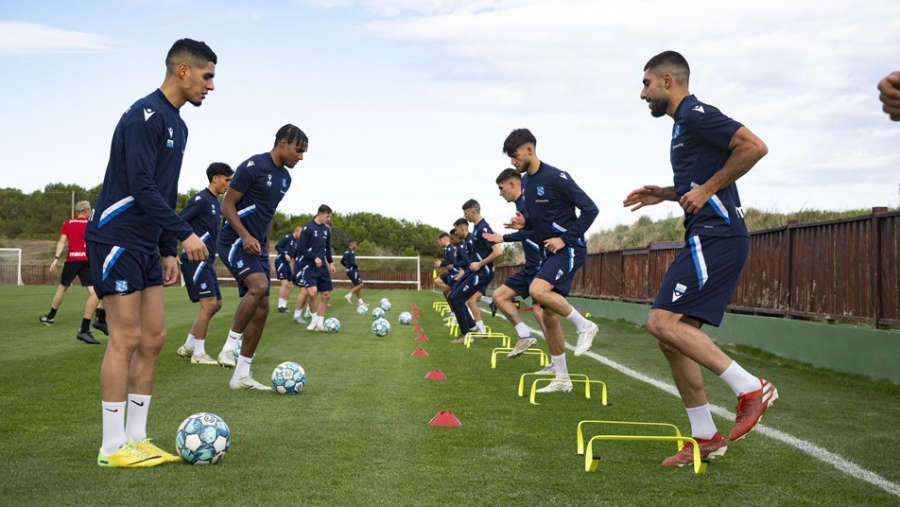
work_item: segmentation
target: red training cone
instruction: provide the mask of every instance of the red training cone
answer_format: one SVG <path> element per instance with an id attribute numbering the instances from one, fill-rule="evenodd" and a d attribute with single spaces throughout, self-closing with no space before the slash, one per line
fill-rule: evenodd
<path id="1" fill-rule="evenodd" d="M 414 331 L 416 332 L 420 332 L 420 333 L 424 331 L 424 329 L 420 326 L 415 326 Z"/>
<path id="2" fill-rule="evenodd" d="M 433 417 L 428 424 L 433 426 L 450 427 L 455 427 L 463 425 L 456 416 L 452 412 L 448 411 L 441 411 Z"/>
<path id="3" fill-rule="evenodd" d="M 439 370 L 431 370 L 425 377 L 425 379 L 432 380 L 446 380 L 447 377 Z"/>
<path id="4" fill-rule="evenodd" d="M 426 336 L 423 333 L 422 335 L 418 335 L 415 339 L 415 341 L 428 341 Z"/>
<path id="5" fill-rule="evenodd" d="M 411 355 L 413 356 L 422 357 L 426 357 L 429 355 L 428 354 L 424 349 L 418 348 L 413 351 Z"/>

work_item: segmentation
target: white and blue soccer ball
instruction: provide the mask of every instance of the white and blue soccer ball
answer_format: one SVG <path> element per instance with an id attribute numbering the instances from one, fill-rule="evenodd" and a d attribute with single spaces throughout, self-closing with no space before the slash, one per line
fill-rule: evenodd
<path id="1" fill-rule="evenodd" d="M 383 318 L 385 314 L 385 312 L 381 307 L 377 307 L 372 310 L 371 314 L 374 320 L 377 320 Z"/>
<path id="2" fill-rule="evenodd" d="M 330 317 L 324 321 L 324 327 L 327 332 L 331 333 L 335 333 L 339 331 L 341 325 L 340 320 L 334 317 Z"/>
<path id="3" fill-rule="evenodd" d="M 232 351 L 233 356 L 235 360 L 236 362 L 241 354 L 242 344 L 242 339 L 241 339 L 237 341 L 237 342 L 234 349 Z"/>
<path id="4" fill-rule="evenodd" d="M 401 325 L 407 325 L 411 324 L 412 320 L 412 315 L 408 312 L 403 312 L 399 314 L 398 319 Z"/>
<path id="5" fill-rule="evenodd" d="M 376 336 L 383 337 L 389 334 L 391 328 L 390 324 L 385 318 L 380 318 L 375 320 L 372 324 L 371 329 Z"/>
<path id="6" fill-rule="evenodd" d="M 230 447 L 231 439 L 230 431 L 226 423 L 216 414 L 202 412 L 191 415 L 183 421 L 176 432 L 175 445 L 177 454 L 186 462 L 197 465 L 205 465 L 218 463 L 224 456 Z"/>
<path id="7" fill-rule="evenodd" d="M 303 390 L 306 380 L 306 373 L 302 366 L 297 363 L 290 361 L 286 361 L 279 364 L 274 370 L 271 377 L 272 385 L 275 391 L 280 394 L 299 394 Z"/>
<path id="8" fill-rule="evenodd" d="M 386 298 L 382 298 L 380 301 L 380 307 L 386 312 L 390 310 L 392 306 L 390 301 Z"/>
<path id="9" fill-rule="evenodd" d="M 366 315 L 368 312 L 368 306 L 366 305 L 357 305 L 356 312 L 357 314 L 362 315 Z"/>

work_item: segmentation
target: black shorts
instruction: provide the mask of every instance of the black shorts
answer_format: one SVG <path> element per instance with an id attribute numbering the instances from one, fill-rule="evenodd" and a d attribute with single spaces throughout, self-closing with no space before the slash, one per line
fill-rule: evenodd
<path id="1" fill-rule="evenodd" d="M 67 287 L 71 285 L 77 275 L 83 287 L 92 286 L 93 284 L 90 268 L 88 261 L 67 261 L 64 265 L 61 276 L 60 284 Z"/>

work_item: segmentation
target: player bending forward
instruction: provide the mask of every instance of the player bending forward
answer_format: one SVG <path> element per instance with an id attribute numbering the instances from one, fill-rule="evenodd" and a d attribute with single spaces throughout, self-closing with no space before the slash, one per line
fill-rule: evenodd
<path id="1" fill-rule="evenodd" d="M 635 210 L 667 200 L 678 201 L 685 212 L 685 245 L 670 265 L 647 318 L 647 326 L 668 361 L 691 424 L 692 435 L 698 442 L 702 458 L 712 459 L 725 454 L 727 443 L 715 428 L 705 393 L 700 364 L 722 378 L 738 398 L 735 422 L 728 438 L 734 442 L 754 428 L 766 409 L 778 397 L 776 388 L 769 382 L 749 373 L 717 347 L 700 328 L 705 323 L 718 326 L 737 283 L 749 250 L 749 238 L 735 181 L 753 167 L 767 152 L 766 145 L 744 126 L 722 114 L 717 108 L 700 101 L 688 91 L 689 68 L 685 58 L 672 50 L 652 57 L 645 66 L 641 99 L 647 101 L 653 117 L 668 115 L 674 119 L 670 150 L 675 186 L 661 187 L 649 185 L 633 190 L 622 203 Z M 662 466 L 683 466 L 692 462 L 692 444 L 688 442 L 679 453 L 664 460 Z"/>
<path id="2" fill-rule="evenodd" d="M 572 390 L 572 384 L 568 377 L 563 335 L 559 322 L 559 317 L 565 317 L 575 325 L 578 335 L 574 354 L 578 357 L 589 349 L 598 330 L 597 325 L 588 320 L 566 301 L 575 273 L 583 264 L 586 257 L 584 234 L 598 214 L 597 207 L 587 194 L 577 185 L 569 174 L 539 160 L 535 151 L 536 139 L 528 129 L 518 129 L 511 132 L 503 144 L 503 151 L 510 157 L 512 165 L 522 174 L 523 211 L 516 214 L 507 227 L 529 230 L 534 234 L 534 240 L 544 248 L 544 259 L 529 286 L 529 294 L 543 309 L 545 334 L 551 351 L 551 365 L 556 375 L 556 379 L 540 392 L 568 392 Z M 575 214 L 576 207 L 581 215 Z"/>
<path id="3" fill-rule="evenodd" d="M 218 356 L 218 362 L 223 366 L 236 368 L 228 385 L 232 389 L 250 389 L 267 391 L 273 388 L 256 381 L 251 374 L 251 364 L 265 325 L 269 308 L 268 304 L 270 271 L 266 244 L 268 227 L 279 203 L 290 187 L 291 179 L 288 168 L 293 168 L 303 157 L 308 148 L 308 139 L 305 133 L 294 125 L 288 124 L 281 127 L 276 133 L 274 145 L 271 151 L 252 156 L 237 168 L 222 205 L 225 221 L 217 242 L 217 252 L 238 283 L 240 301 L 237 306 L 226 342 Z M 239 356 L 235 362 L 234 353 L 239 339 L 243 342 Z"/>
<path id="4" fill-rule="evenodd" d="M 179 347 L 176 352 L 180 357 L 190 357 L 191 364 L 208 365 L 218 365 L 217 361 L 205 351 L 205 340 L 210 320 L 222 306 L 219 286 L 216 274 L 213 268 L 215 257 L 214 253 L 207 259 L 198 262 L 188 260 L 186 253 L 181 254 L 181 267 L 182 275 L 189 299 L 195 303 L 200 303 L 200 309 L 183 346 Z M 180 214 L 181 218 L 190 224 L 193 230 L 207 246 L 210 252 L 215 252 L 216 239 L 220 226 L 221 208 L 218 196 L 225 192 L 232 178 L 233 170 L 226 163 L 211 163 L 206 172 L 209 183 L 207 188 L 199 192 L 190 199 Z"/>

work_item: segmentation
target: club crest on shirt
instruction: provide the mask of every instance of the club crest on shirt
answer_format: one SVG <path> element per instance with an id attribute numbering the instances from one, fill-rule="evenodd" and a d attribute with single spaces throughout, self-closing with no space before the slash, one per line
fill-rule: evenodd
<path id="1" fill-rule="evenodd" d="M 272 176 L 273 175 L 269 174 L 267 176 L 267 186 L 271 187 L 272 185 Z"/>
<path id="2" fill-rule="evenodd" d="M 673 291 L 672 302 L 676 301 L 685 294 L 687 287 L 681 283 L 677 283 Z"/>
<path id="3" fill-rule="evenodd" d="M 173 134 L 174 134 L 173 128 L 169 127 L 168 126 L 168 130 L 169 138 L 171 139 L 173 138 Z"/>
<path id="4" fill-rule="evenodd" d="M 536 192 L 537 196 L 541 197 L 545 195 L 545 191 L 544 187 L 539 185 L 539 186 L 536 187 Z"/>

